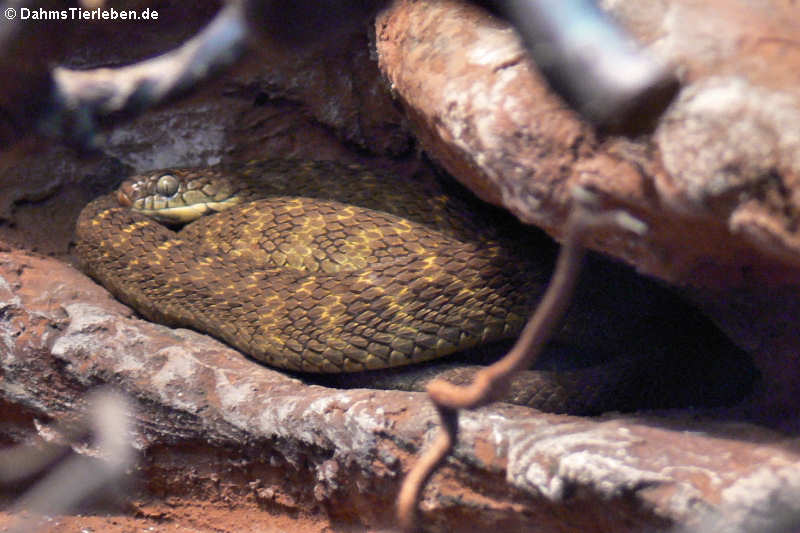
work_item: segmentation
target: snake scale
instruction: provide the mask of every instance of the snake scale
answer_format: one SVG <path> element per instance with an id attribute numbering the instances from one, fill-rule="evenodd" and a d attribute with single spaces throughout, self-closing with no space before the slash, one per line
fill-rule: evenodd
<path id="1" fill-rule="evenodd" d="M 320 373 L 355 372 L 401 366 L 437 358 L 493 341 L 512 338 L 519 332 L 542 292 L 551 264 L 539 261 L 524 232 L 507 234 L 495 224 L 489 211 L 474 212 L 471 202 L 410 181 L 390 181 L 357 165 L 307 161 L 273 160 L 195 169 L 168 169 L 130 178 L 113 194 L 94 199 L 81 213 L 76 228 L 76 252 L 83 269 L 146 318 L 172 326 L 190 327 L 211 334 L 263 363 L 287 370 Z M 599 388 L 600 378 L 558 380 L 559 396 L 576 396 L 565 384 L 577 389 Z M 618 377 L 609 388 L 638 379 L 626 365 L 610 370 Z M 522 386 L 545 389 L 538 381 Z M 563 410 L 550 404 L 548 410 Z"/>

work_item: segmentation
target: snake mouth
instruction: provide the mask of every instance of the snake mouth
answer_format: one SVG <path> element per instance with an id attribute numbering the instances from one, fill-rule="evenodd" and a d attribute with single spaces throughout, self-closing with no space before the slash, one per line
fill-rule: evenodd
<path id="1" fill-rule="evenodd" d="M 240 203 L 241 199 L 235 196 L 218 202 L 201 202 L 189 204 L 178 205 L 170 207 L 150 208 L 145 208 L 133 206 L 134 210 L 167 224 L 180 225 L 187 224 L 205 215 L 222 211 Z"/>

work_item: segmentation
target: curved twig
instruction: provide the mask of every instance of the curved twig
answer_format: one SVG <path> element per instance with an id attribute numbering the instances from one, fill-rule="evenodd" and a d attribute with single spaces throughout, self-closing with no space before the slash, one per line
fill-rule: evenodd
<path id="1" fill-rule="evenodd" d="M 409 533 L 416 530 L 416 509 L 421 491 L 435 470 L 451 452 L 456 442 L 458 433 L 457 409 L 474 409 L 492 401 L 502 393 L 515 373 L 532 365 L 553 333 L 567 309 L 580 273 L 586 237 L 597 228 L 611 226 L 622 227 L 632 232 L 643 233 L 646 229 L 644 224 L 621 211 L 599 212 L 591 205 L 593 199 L 588 192 L 578 189 L 575 195 L 575 206 L 568 220 L 564 240 L 551 281 L 539 305 L 509 353 L 500 360 L 477 373 L 473 382 L 466 386 L 457 386 L 443 380 L 437 380 L 429 384 L 428 393 L 438 412 L 442 426 L 433 444 L 420 457 L 405 478 L 398 497 L 397 516 L 402 530 Z"/>

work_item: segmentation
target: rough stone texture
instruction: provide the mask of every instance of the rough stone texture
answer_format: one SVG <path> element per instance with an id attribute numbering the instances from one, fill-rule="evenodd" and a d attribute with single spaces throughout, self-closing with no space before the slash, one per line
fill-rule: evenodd
<path id="1" fill-rule="evenodd" d="M 305 384 L 255 363 L 210 338 L 185 330 L 173 330 L 140 320 L 84 276 L 61 262 L 19 252 L 0 252 L 0 337 L 3 398 L 23 408 L 31 421 L 71 418 L 84 392 L 103 383 L 128 393 L 137 407 L 134 445 L 143 452 L 139 469 L 144 477 L 134 505 L 144 508 L 161 491 L 175 498 L 206 498 L 216 489 L 231 505 L 328 517 L 336 530 L 387 527 L 392 523 L 393 498 L 415 452 L 435 434 L 435 415 L 422 394 L 360 389 L 343 391 Z M 539 530 L 621 531 L 662 530 L 674 522 L 691 525 L 709 510 L 736 508 L 736 514 L 724 516 L 724 531 L 779 509 L 798 511 L 798 500 L 788 497 L 800 490 L 800 442 L 750 425 L 697 420 L 684 416 L 669 418 L 608 416 L 594 420 L 543 414 L 527 409 L 500 404 L 462 415 L 463 434 L 455 456 L 434 478 L 422 501 L 424 523 L 429 531 L 470 531 L 501 526 L 510 531 Z"/>
<path id="2" fill-rule="evenodd" d="M 447 169 L 487 200 L 506 206 L 524 221 L 539 225 L 559 238 L 573 187 L 579 184 L 599 193 L 609 205 L 624 206 L 648 223 L 651 231 L 641 240 L 624 234 L 603 234 L 592 246 L 635 264 L 640 270 L 674 281 L 699 285 L 730 286 L 752 281 L 752 277 L 774 281 L 777 272 L 796 280 L 795 268 L 800 261 L 797 219 L 800 166 L 800 93 L 797 82 L 799 19 L 796 4 L 783 2 L 606 1 L 605 7 L 647 45 L 653 54 L 674 65 L 685 86 L 652 135 L 634 141 L 598 136 L 548 90 L 542 79 L 529 63 L 517 37 L 507 24 L 468 3 L 398 0 L 377 20 L 377 46 L 381 67 L 404 106 L 425 148 Z"/>

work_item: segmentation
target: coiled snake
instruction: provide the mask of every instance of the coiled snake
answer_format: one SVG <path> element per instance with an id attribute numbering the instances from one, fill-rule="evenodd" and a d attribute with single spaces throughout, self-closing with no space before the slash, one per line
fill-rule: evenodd
<path id="1" fill-rule="evenodd" d="M 440 357 L 484 343 L 517 335 L 541 292 L 550 267 L 532 261 L 535 251 L 502 234 L 491 223 L 472 215 L 469 206 L 457 199 L 404 180 L 387 183 L 362 167 L 320 162 L 276 160 L 233 166 L 158 171 L 126 181 L 115 194 L 92 201 L 78 218 L 76 251 L 83 269 L 145 317 L 168 325 L 189 327 L 209 333 L 268 365 L 295 371 L 333 373 L 394 367 Z M 177 232 L 162 224 L 182 224 L 198 218 Z"/>

